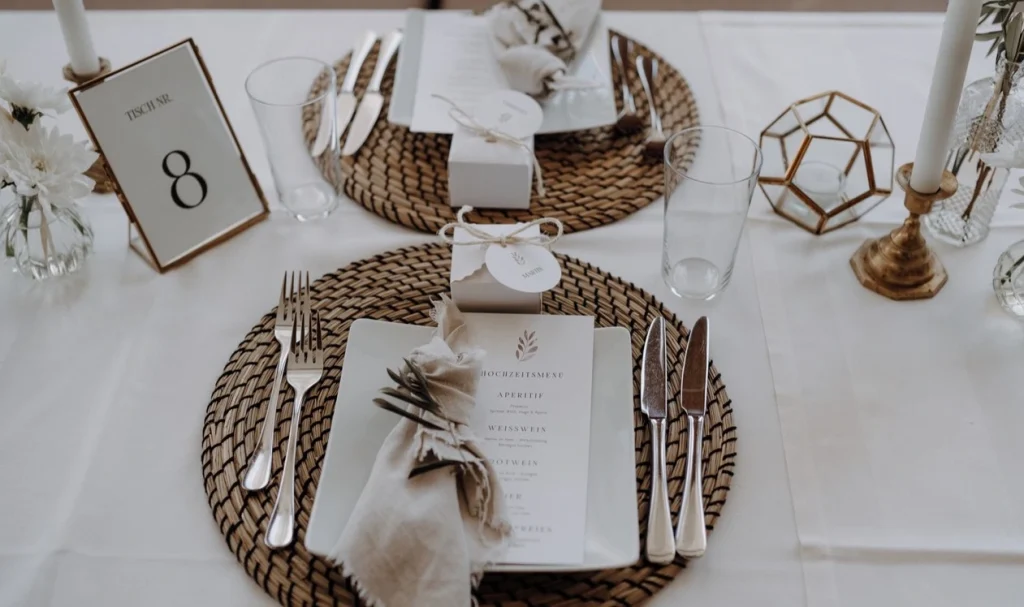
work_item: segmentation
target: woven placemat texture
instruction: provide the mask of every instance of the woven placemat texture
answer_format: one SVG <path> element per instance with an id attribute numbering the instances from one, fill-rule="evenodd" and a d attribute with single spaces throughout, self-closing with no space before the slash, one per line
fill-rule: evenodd
<path id="1" fill-rule="evenodd" d="M 615 222 L 641 209 L 662 196 L 664 188 L 662 161 L 645 157 L 642 146 L 648 129 L 625 136 L 611 127 L 535 137 L 535 152 L 543 171 L 547 195 L 540 197 L 535 190 L 529 210 L 481 210 L 468 216 L 475 223 L 510 223 L 551 216 L 562 221 L 566 232 L 581 231 Z M 343 158 L 340 166 L 324 157 L 318 161 L 323 174 L 338 190 L 376 214 L 398 224 L 426 232 L 435 232 L 454 219 L 454 210 L 448 205 L 447 164 L 450 136 L 409 132 L 407 127 L 390 124 L 386 119 L 397 61 L 393 61 L 381 86 L 385 101 L 381 116 L 363 147 L 354 156 Z M 655 89 L 656 103 L 666 135 L 699 123 L 697 106 L 692 90 L 681 74 L 650 49 L 634 41 L 634 53 L 656 57 L 660 64 Z M 648 104 L 635 71 L 635 54 L 626 61 L 632 91 L 641 119 L 648 125 Z M 319 126 L 319 116 L 311 105 L 303 115 L 305 136 L 311 145 Z M 365 90 L 375 64 L 378 45 L 363 64 L 356 89 L 358 95 Z M 349 61 L 348 55 L 335 64 L 339 89 Z M 321 95 L 326 85 L 326 76 L 313 83 L 310 98 Z M 618 107 L 622 107 L 617 70 L 613 69 Z"/>
<path id="2" fill-rule="evenodd" d="M 431 301 L 449 290 L 450 251 L 446 245 L 432 244 L 389 252 L 351 264 L 312 283 L 313 302 L 324 323 L 326 356 L 324 379 L 309 393 L 299 428 L 297 470 L 297 525 L 295 546 L 272 552 L 262 542 L 282 466 L 292 401 L 290 390 L 283 399 L 275 437 L 274 488 L 252 494 L 240 487 L 249 455 L 256 449 L 258 431 L 265 416 L 279 351 L 273 336 L 274 310 L 270 311 L 252 328 L 228 361 L 213 391 L 203 427 L 202 472 L 211 511 L 231 550 L 254 581 L 283 605 L 358 605 L 358 599 L 341 569 L 305 551 L 304 540 L 327 444 L 350 323 L 359 317 L 430 326 Z M 641 546 L 645 532 L 650 492 L 650 433 L 639 407 L 640 360 L 647 327 L 656 314 L 666 317 L 670 393 L 667 456 L 670 494 L 674 516 L 679 513 L 684 475 L 686 424 L 676 400 L 687 330 L 680 321 L 651 295 L 584 262 L 558 254 L 564 272 L 560 286 L 544 295 L 545 314 L 593 315 L 597 327 L 625 326 L 632 333 L 635 449 Z M 478 592 L 479 605 L 490 607 L 531 607 L 624 606 L 640 604 L 670 582 L 686 563 L 682 558 L 662 567 L 642 561 L 632 567 L 594 572 L 538 574 L 487 574 Z M 705 427 L 703 484 L 707 529 L 712 529 L 725 503 L 734 465 L 736 439 L 730 404 L 721 376 L 712 363 L 710 370 L 709 411 Z"/>

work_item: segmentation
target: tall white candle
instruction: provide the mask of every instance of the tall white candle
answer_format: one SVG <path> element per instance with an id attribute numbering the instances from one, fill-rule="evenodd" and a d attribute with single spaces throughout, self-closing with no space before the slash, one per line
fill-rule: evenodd
<path id="1" fill-rule="evenodd" d="M 983 0 L 949 0 L 919 141 L 910 182 L 911 188 L 922 193 L 934 193 L 939 189 L 955 115 L 961 94 Z"/>
<path id="2" fill-rule="evenodd" d="M 83 76 L 97 74 L 100 70 L 100 63 L 94 48 L 90 32 L 87 24 L 83 0 L 53 0 L 53 5 L 57 14 L 73 72 Z"/>

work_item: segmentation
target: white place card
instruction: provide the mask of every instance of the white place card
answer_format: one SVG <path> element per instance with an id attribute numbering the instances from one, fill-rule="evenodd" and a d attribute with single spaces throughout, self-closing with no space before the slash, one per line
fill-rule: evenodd
<path id="1" fill-rule="evenodd" d="M 475 343 L 487 352 L 477 392 L 477 408 L 473 424 L 485 451 L 500 476 L 514 535 L 504 563 L 547 565 L 582 563 L 584 557 L 594 349 L 594 317 L 541 315 L 469 314 L 465 315 Z"/>
<path id="2" fill-rule="evenodd" d="M 183 262 L 207 248 L 266 217 L 269 209 L 236 139 L 194 42 L 189 39 L 70 91 L 71 97 L 97 149 L 104 157 L 116 191 L 142 241 L 132 240 L 132 247 L 161 271 Z"/>

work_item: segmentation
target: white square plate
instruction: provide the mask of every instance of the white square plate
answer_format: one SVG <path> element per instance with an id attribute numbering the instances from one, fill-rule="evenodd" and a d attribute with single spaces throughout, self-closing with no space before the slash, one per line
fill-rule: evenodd
<path id="1" fill-rule="evenodd" d="M 571 75 L 590 81 L 601 82 L 602 86 L 592 89 L 560 92 L 543 101 L 544 118 L 538 134 L 579 131 L 614 124 L 617 114 L 611 74 L 611 60 L 608 30 L 604 23 L 603 16 L 599 16 L 591 34 L 586 49 L 571 67 Z M 425 19 L 450 17 L 450 11 L 437 12 L 411 9 L 407 13 L 387 118 L 390 123 L 408 127 L 412 124 L 420 65 L 421 49 L 423 45 Z"/>
<path id="2" fill-rule="evenodd" d="M 305 539 L 306 548 L 312 553 L 325 557 L 337 542 L 368 478 L 380 446 L 397 421 L 397 416 L 371 404 L 379 389 L 391 383 L 386 371 L 412 349 L 429 341 L 433 328 L 364 319 L 358 319 L 351 325 L 331 428 L 318 487 Z M 592 570 L 630 566 L 639 560 L 639 532 L 635 472 L 631 337 L 625 328 L 595 329 L 590 459 L 588 486 L 585 555 L 583 564 L 566 566 L 496 565 L 490 571 L 520 572 Z"/>

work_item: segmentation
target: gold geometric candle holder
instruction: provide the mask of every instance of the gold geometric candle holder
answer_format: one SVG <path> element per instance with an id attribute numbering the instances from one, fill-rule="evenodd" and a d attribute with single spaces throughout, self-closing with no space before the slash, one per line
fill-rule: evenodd
<path id="1" fill-rule="evenodd" d="M 859 219 L 892 193 L 894 172 L 894 144 L 882 118 L 877 110 L 841 92 L 831 91 L 795 102 L 761 133 L 760 143 L 764 162 L 758 183 L 776 212 L 814 234 L 823 234 Z"/>

